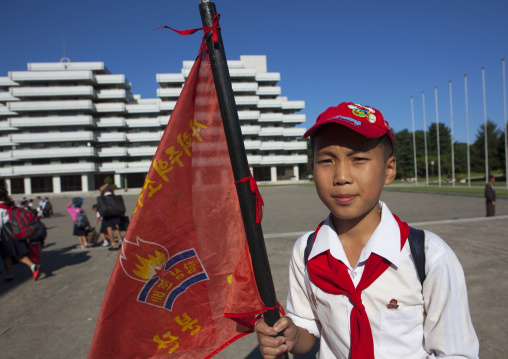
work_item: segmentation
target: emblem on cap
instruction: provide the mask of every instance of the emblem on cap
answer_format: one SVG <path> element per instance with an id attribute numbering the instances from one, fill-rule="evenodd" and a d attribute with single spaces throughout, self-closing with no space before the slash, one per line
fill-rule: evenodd
<path id="1" fill-rule="evenodd" d="M 398 303 L 396 299 L 391 299 L 389 304 L 387 306 L 388 309 L 396 309 L 400 306 L 396 303 Z"/>
<path id="2" fill-rule="evenodd" d="M 374 109 L 369 107 L 358 104 L 353 104 L 355 105 L 348 105 L 349 108 L 352 109 L 353 114 L 359 117 L 366 117 L 370 123 L 375 123 L 376 121 L 376 116 L 374 115 L 375 111 Z"/>

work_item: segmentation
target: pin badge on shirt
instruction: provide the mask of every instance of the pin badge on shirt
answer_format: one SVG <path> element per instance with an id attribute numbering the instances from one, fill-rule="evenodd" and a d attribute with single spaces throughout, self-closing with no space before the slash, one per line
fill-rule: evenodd
<path id="1" fill-rule="evenodd" d="M 388 309 L 396 309 L 400 306 L 396 303 L 398 303 L 396 299 L 391 299 L 389 304 L 387 306 Z"/>

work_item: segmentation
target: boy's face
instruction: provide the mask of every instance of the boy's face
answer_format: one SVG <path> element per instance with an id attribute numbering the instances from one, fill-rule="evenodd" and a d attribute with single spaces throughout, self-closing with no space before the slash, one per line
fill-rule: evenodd
<path id="1" fill-rule="evenodd" d="M 377 215 L 377 205 L 384 185 L 392 182 L 396 174 L 396 162 L 394 156 L 385 160 L 382 149 L 379 143 L 380 139 L 369 139 L 343 126 L 331 124 L 323 128 L 316 136 L 315 141 L 313 169 L 317 194 L 333 215 L 335 225 L 337 220 L 360 220 L 369 215 Z"/>

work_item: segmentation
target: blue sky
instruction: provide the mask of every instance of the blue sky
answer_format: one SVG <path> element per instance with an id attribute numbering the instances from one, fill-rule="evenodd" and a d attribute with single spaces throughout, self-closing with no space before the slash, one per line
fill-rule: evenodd
<path id="1" fill-rule="evenodd" d="M 410 96 L 414 97 L 415 129 L 423 129 L 422 90 L 425 94 L 427 126 L 436 121 L 434 86 L 438 87 L 439 121 L 450 127 L 449 80 L 453 86 L 454 138 L 462 142 L 466 141 L 464 74 L 468 75 L 470 142 L 474 141 L 478 128 L 483 124 L 482 67 L 485 67 L 487 108 L 487 117 L 502 128 L 504 124 L 502 74 L 501 58 L 508 58 L 508 1 L 448 0 L 406 1 L 343 1 L 259 0 L 255 1 L 215 0 L 220 18 L 227 59 L 238 60 L 240 55 L 267 55 L 268 71 L 281 73 L 282 95 L 292 100 L 305 100 L 307 121 L 301 126 L 309 128 L 322 111 L 343 101 L 353 101 L 380 109 L 395 131 L 412 130 Z M 151 30 L 164 24 L 180 30 L 201 26 L 197 0 L 98 1 L 94 0 L 22 0 L 18 1 L 2 1 L 0 8 L 0 76 L 6 76 L 8 71 L 25 70 L 27 62 L 57 62 L 63 55 L 63 38 L 65 38 L 65 55 L 73 61 L 103 61 L 112 73 L 124 73 L 132 84 L 132 91 L 146 98 L 156 97 L 156 73 L 180 72 L 183 60 L 194 60 L 199 48 L 201 35 L 181 36 L 168 30 Z"/>

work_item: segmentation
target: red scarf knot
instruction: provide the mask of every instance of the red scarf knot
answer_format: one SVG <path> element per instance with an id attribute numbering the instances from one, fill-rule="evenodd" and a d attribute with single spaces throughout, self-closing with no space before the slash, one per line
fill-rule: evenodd
<path id="1" fill-rule="evenodd" d="M 250 176 L 246 177 L 234 182 L 236 184 L 244 182 L 249 181 L 251 190 L 251 192 L 255 195 L 256 199 L 256 223 L 261 223 L 263 214 L 262 209 L 263 205 L 264 207 L 264 202 L 260 193 L 256 182 L 252 176 L 251 174 Z"/>
<path id="2" fill-rule="evenodd" d="M 357 307 L 360 311 L 364 311 L 365 310 L 361 297 L 361 291 L 355 291 L 351 293 L 348 293 L 348 296 L 350 300 L 356 308 Z"/>
<path id="3" fill-rule="evenodd" d="M 163 26 L 159 28 L 155 29 L 156 30 L 166 28 L 178 33 L 178 34 L 183 35 L 190 35 L 200 30 L 205 30 L 205 33 L 203 38 L 206 36 L 209 31 L 212 31 L 212 38 L 214 43 L 218 43 L 218 36 L 217 29 L 221 29 L 222 28 L 218 25 L 220 17 L 220 14 L 216 14 L 213 19 L 213 22 L 211 27 L 207 27 L 207 26 L 199 28 L 184 30 L 177 30 L 172 28 L 168 26 Z"/>

